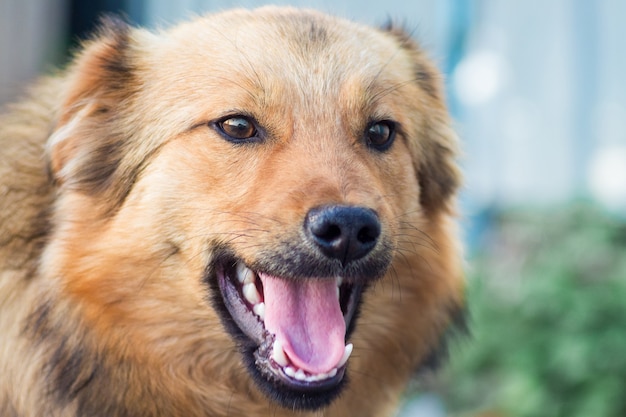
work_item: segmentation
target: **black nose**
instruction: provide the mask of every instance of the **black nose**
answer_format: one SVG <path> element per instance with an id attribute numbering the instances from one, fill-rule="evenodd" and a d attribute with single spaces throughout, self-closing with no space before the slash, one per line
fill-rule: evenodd
<path id="1" fill-rule="evenodd" d="M 355 206 L 326 206 L 312 209 L 307 214 L 304 225 L 306 234 L 327 257 L 339 259 L 344 264 L 361 258 L 368 254 L 375 246 L 381 233 L 381 226 L 377 214 L 371 209 Z"/>

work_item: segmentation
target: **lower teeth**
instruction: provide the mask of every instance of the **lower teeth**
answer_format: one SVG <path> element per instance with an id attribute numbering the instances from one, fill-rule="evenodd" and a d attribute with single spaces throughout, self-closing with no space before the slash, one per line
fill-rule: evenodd
<path id="1" fill-rule="evenodd" d="M 338 369 L 344 366 L 352 353 L 353 345 L 350 343 L 345 346 L 344 354 L 340 361 L 335 368 L 326 373 L 314 374 L 307 374 L 304 370 L 295 368 L 289 365 L 289 362 L 280 341 L 276 340 L 273 345 L 271 359 L 281 367 L 285 375 L 291 378 L 299 381 L 314 382 L 335 377 L 337 375 Z"/>
<path id="2" fill-rule="evenodd" d="M 262 302 L 257 304 L 253 306 L 253 311 L 263 322 L 265 318 L 265 304 Z"/>

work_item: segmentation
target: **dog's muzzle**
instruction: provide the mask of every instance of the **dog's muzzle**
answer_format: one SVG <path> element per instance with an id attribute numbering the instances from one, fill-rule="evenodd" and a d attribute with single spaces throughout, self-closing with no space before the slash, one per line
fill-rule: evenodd
<path id="1" fill-rule="evenodd" d="M 232 251 L 228 250 L 216 260 L 215 273 L 220 295 L 218 302 L 227 312 L 222 318 L 230 329 L 238 336 L 250 369 L 264 391 L 286 406 L 313 409 L 326 404 L 339 393 L 353 347 L 347 340 L 354 323 L 363 290 L 369 282 L 382 276 L 391 261 L 390 245 L 381 244 L 382 228 L 376 212 L 367 208 L 348 206 L 326 206 L 310 210 L 304 218 L 299 241 L 287 243 L 280 252 L 263 256 L 248 265 Z"/>

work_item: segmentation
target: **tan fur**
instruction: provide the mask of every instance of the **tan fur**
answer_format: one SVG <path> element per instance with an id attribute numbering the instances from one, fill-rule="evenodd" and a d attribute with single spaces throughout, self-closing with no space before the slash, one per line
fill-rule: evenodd
<path id="1" fill-rule="evenodd" d="M 29 97 L 0 118 L 0 416 L 12 417 L 100 415 L 115 416 L 390 416 L 412 373 L 436 347 L 463 297 L 461 262 L 454 221 L 454 196 L 460 177 L 454 161 L 456 142 L 444 105 L 440 76 L 415 44 L 399 32 L 372 29 L 309 11 L 268 8 L 251 11 L 236 11 L 200 18 L 160 34 L 110 25 L 84 47 L 67 70 L 36 85 Z M 348 367 L 350 382 L 338 400 L 316 412 L 297 412 L 277 405 L 260 393 L 243 366 L 235 341 L 226 332 L 208 299 L 210 290 L 202 279 L 217 243 L 229 243 L 247 263 L 295 236 L 308 209 L 330 203 L 368 206 L 377 212 L 395 248 L 388 274 L 369 288 L 351 341 L 355 348 Z M 209 121 L 242 110 L 256 117 L 272 138 L 261 144 L 234 146 L 206 125 Z M 403 128 L 389 152 L 377 155 L 360 143 L 363 127 L 374 117 L 393 117 Z"/>

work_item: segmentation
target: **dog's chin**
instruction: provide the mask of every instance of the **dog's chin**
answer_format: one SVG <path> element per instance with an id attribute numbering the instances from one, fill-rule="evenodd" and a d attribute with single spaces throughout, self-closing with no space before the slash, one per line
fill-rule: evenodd
<path id="1" fill-rule="evenodd" d="M 346 370 L 353 345 L 345 343 L 354 326 L 365 284 L 354 280 L 345 280 L 340 277 L 297 279 L 273 276 L 269 271 L 253 271 L 234 255 L 230 254 L 216 257 L 210 268 L 207 279 L 213 290 L 213 302 L 227 330 L 237 341 L 243 358 L 252 377 L 263 392 L 274 401 L 289 409 L 314 410 L 328 405 L 340 394 L 347 381 Z"/>

